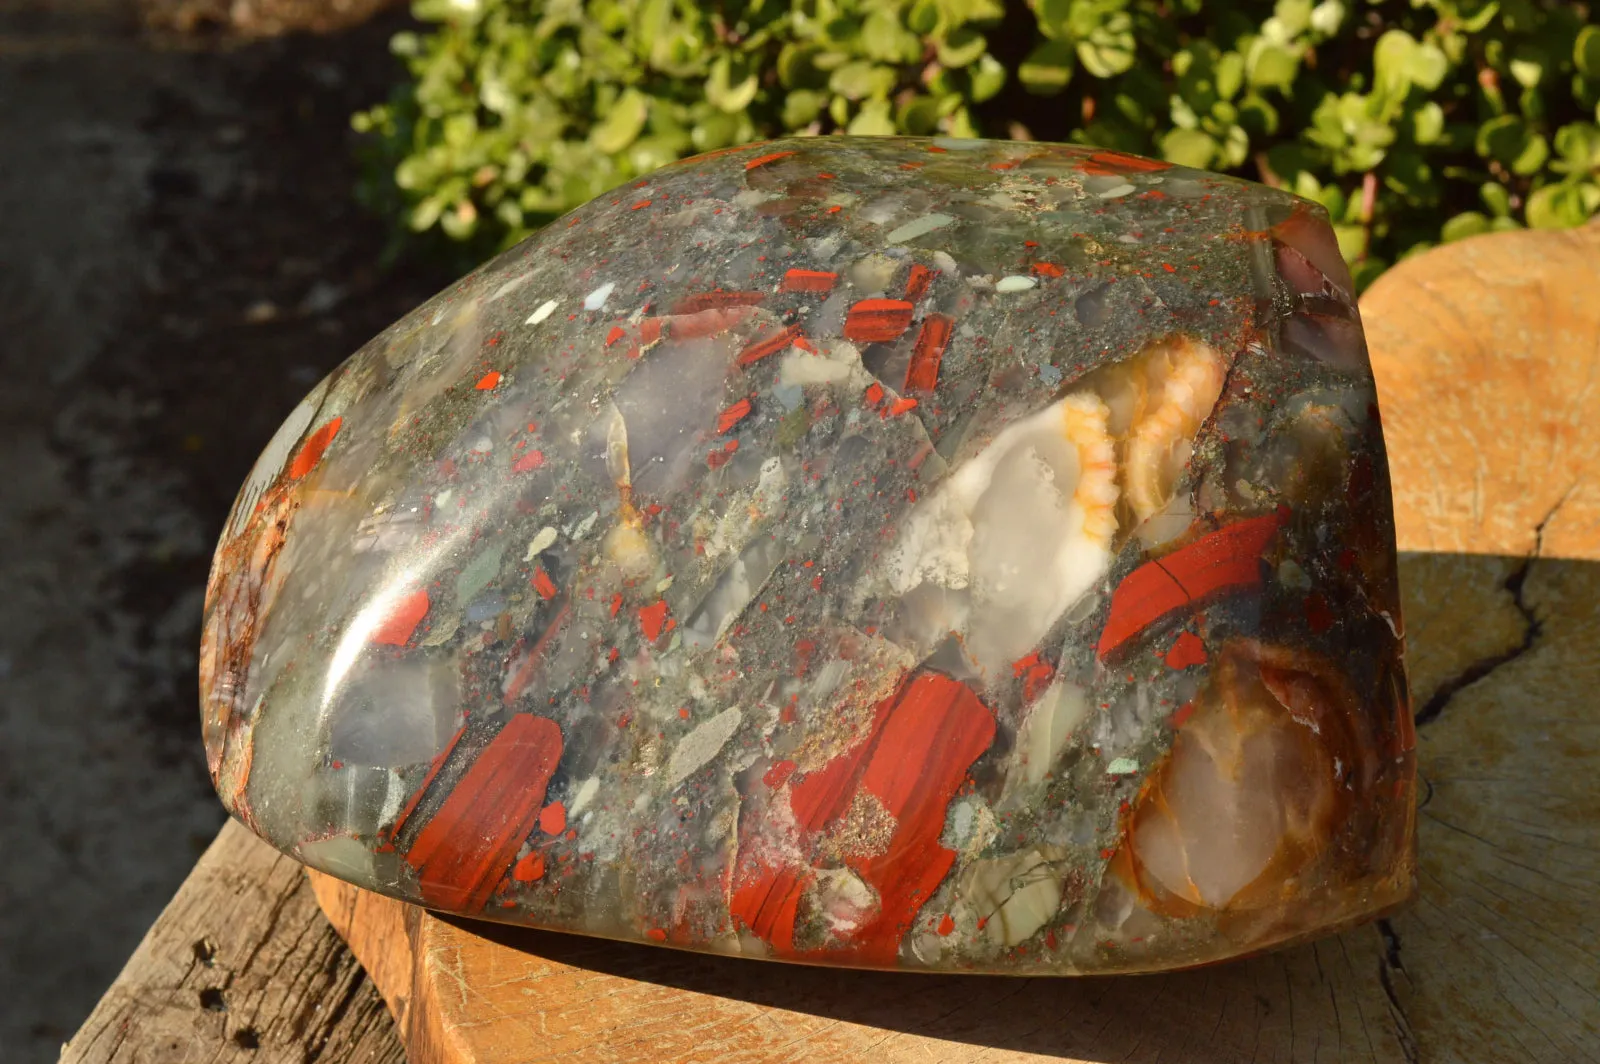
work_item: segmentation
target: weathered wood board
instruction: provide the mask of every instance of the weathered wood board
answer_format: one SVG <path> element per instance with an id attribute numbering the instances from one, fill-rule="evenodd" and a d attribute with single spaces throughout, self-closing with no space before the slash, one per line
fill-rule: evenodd
<path id="1" fill-rule="evenodd" d="M 842 972 L 764 964 L 447 920 L 318 875 L 317 896 L 391 1004 L 415 1064 L 507 1064 L 528 1061 L 982 1061 L 1380 1062 L 1563 1062 L 1600 1060 L 1600 297 L 1600 228 L 1573 233 L 1509 233 L 1442 248 L 1393 269 L 1363 300 L 1391 452 L 1424 793 L 1420 810 L 1421 899 L 1396 917 L 1303 947 L 1202 971 L 1121 979 L 1029 980 Z"/>
<path id="2" fill-rule="evenodd" d="M 300 866 L 230 820 L 211 845 L 80 1030 L 62 1050 L 62 1064 L 404 1064 L 406 1056 L 392 1022 L 370 980 L 320 912 Z"/>

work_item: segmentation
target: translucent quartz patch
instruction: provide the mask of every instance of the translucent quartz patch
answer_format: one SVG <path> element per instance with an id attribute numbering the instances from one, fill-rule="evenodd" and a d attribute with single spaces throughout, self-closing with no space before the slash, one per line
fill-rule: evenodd
<path id="1" fill-rule="evenodd" d="M 233 815 L 300 861 L 384 894 L 459 914 L 738 956 L 851 966 L 1028 974 L 1130 972 L 1204 964 L 1324 933 L 1390 910 L 1413 892 L 1414 744 L 1403 665 L 1387 472 L 1371 374 L 1347 272 L 1320 209 L 1274 190 L 1130 156 L 1060 145 L 828 137 L 753 145 L 687 160 L 589 203 L 438 295 L 357 352 L 292 411 L 244 486 L 218 549 L 208 596 L 201 669 L 204 735 L 216 788 Z"/>

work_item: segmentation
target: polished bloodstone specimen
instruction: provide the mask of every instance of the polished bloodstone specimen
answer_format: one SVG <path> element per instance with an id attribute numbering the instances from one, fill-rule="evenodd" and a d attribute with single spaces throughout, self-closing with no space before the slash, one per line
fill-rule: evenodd
<path id="1" fill-rule="evenodd" d="M 817 137 L 698 156 L 592 201 L 440 294 L 356 353 L 300 403 L 257 463 L 224 531 L 209 589 L 202 664 L 203 724 L 212 775 L 230 812 L 288 854 L 362 886 L 448 912 L 741 956 L 843 965 L 1038 974 L 1139 971 L 1212 962 L 1347 926 L 1404 902 L 1413 890 L 1414 742 L 1407 700 L 1386 461 L 1352 284 L 1320 208 L 1266 188 L 1117 153 L 1034 143 Z"/>

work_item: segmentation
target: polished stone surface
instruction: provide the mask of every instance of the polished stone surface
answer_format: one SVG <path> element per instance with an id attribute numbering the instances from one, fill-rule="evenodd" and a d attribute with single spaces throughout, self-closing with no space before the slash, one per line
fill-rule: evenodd
<path id="1" fill-rule="evenodd" d="M 1037 974 L 1136 971 L 1207 963 L 1346 926 L 1404 902 L 1413 890 L 1414 742 L 1406 694 L 1387 472 L 1376 400 L 1348 275 L 1319 209 L 1277 191 L 1116 153 L 1029 143 L 828 138 L 765 143 L 688 160 L 590 203 L 423 305 L 351 358 L 293 412 L 246 482 L 216 555 L 202 658 L 205 739 L 219 792 L 234 815 L 301 861 L 370 888 L 445 911 L 693 949 L 828 964 Z"/>

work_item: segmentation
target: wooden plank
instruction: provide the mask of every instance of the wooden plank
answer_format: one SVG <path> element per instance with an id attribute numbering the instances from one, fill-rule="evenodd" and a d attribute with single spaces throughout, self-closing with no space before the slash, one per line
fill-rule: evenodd
<path id="1" fill-rule="evenodd" d="M 299 866 L 231 820 L 220 832 L 80 1030 L 62 1050 L 62 1064 L 173 1064 L 180 1061 L 219 1064 L 346 1064 L 404 1064 L 406 1057 L 392 1020 L 374 986 L 322 914 Z"/>

